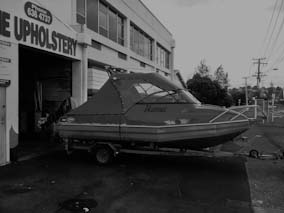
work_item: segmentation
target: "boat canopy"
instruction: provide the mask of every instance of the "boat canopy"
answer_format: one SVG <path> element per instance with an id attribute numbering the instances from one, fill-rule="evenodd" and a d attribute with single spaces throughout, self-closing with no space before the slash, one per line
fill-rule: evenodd
<path id="1" fill-rule="evenodd" d="M 200 103 L 198 100 L 178 86 L 174 84 L 167 79 L 156 73 L 133 73 L 129 74 L 123 73 L 117 73 L 112 75 L 111 75 L 109 79 L 97 93 L 88 101 L 79 107 L 71 111 L 68 115 L 77 114 L 93 115 L 94 114 L 121 114 L 126 112 L 134 105 L 138 103 L 177 103 L 187 103 L 196 104 Z"/>

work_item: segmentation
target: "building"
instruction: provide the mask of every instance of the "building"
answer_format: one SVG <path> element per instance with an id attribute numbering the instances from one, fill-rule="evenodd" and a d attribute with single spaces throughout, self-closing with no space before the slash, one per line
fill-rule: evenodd
<path id="1" fill-rule="evenodd" d="M 38 137 L 43 137 L 37 124 L 41 118 L 54 112 L 67 97 L 72 97 L 78 105 L 86 101 L 88 97 L 101 87 L 108 77 L 105 68 L 111 66 L 134 72 L 158 72 L 169 78 L 173 78 L 173 64 L 175 43 L 171 34 L 163 25 L 140 0 L 29 0 L 1 0 L 0 7 L 0 166 L 9 163 L 11 156 L 10 150 L 34 140 L 40 141 Z"/>

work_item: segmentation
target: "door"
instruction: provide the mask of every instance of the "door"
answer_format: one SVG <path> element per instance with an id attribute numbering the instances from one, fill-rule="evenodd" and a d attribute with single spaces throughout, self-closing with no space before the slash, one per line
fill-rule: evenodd
<path id="1" fill-rule="evenodd" d="M 6 147 L 6 88 L 0 86 L 0 165 L 6 164 L 7 161 L 6 156 L 7 152 Z"/>

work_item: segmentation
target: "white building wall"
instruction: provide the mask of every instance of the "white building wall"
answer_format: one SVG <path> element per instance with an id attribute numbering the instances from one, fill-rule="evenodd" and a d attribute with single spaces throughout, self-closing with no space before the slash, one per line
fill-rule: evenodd
<path id="1" fill-rule="evenodd" d="M 109 77 L 107 73 L 107 72 L 97 69 L 93 68 L 89 68 L 88 71 L 88 89 L 92 89 L 99 90 L 108 79 Z"/>
<path id="2" fill-rule="evenodd" d="M 155 54 L 156 46 L 156 42 L 160 44 L 167 50 L 172 53 L 175 45 L 172 35 L 166 28 L 151 12 L 140 0 L 107 0 L 106 2 L 117 10 L 126 17 L 125 24 L 125 44 L 126 45 L 122 46 L 99 34 L 89 29 L 85 26 L 83 27 L 78 25 L 76 21 L 76 13 L 72 15 L 75 21 L 72 25 L 76 30 L 80 31 L 83 29 L 85 36 L 96 41 L 101 43 L 103 46 L 102 51 L 94 50 L 90 47 L 88 47 L 88 58 L 94 61 L 98 61 L 110 65 L 122 68 L 129 70 L 139 71 L 144 70 L 151 68 L 151 70 L 158 69 L 170 74 L 173 70 L 173 61 L 171 60 L 169 69 L 163 67 L 156 63 L 156 58 Z M 153 60 L 150 60 L 137 54 L 130 49 L 130 23 L 132 22 L 136 25 L 152 38 L 154 39 L 153 46 Z M 121 52 L 127 55 L 127 62 L 122 62 L 117 56 L 117 52 Z M 141 67 L 139 63 L 133 63 L 131 58 L 142 62 L 146 64 L 145 68 Z M 72 0 L 73 2 L 73 6 L 76 6 L 76 0 Z"/>
<path id="3" fill-rule="evenodd" d="M 45 1 L 43 0 L 30 1 L 20 0 L 1 0 L 0 7 L 1 12 L 9 13 L 7 30 L 10 32 L 10 36 L 4 36 L 0 34 L 0 56 L 11 60 L 11 63 L 0 63 L 0 79 L 10 80 L 11 84 L 6 89 L 6 130 L 7 164 L 10 160 L 10 148 L 16 147 L 18 143 L 17 139 L 19 131 L 19 84 L 19 46 L 20 44 L 44 51 L 67 57 L 72 60 L 76 61 L 73 65 L 73 89 L 74 95 L 78 102 L 81 103 L 86 100 L 87 83 L 84 81 L 88 78 L 83 76 L 87 69 L 87 59 L 84 64 L 80 62 L 83 57 L 83 52 L 81 46 L 77 42 L 76 47 L 76 51 L 71 54 L 67 54 L 58 48 L 54 50 L 45 46 L 47 45 L 41 46 L 39 44 L 31 43 L 31 38 L 28 32 L 25 38 L 17 39 L 15 33 L 15 20 L 18 20 L 18 30 L 20 30 L 20 19 L 25 20 L 27 23 L 36 25 L 39 27 L 43 27 L 45 31 L 48 30 L 48 38 L 51 43 L 51 33 L 54 31 L 77 41 L 77 32 L 72 27 L 67 24 L 74 20 L 72 20 L 72 16 L 71 12 L 73 8 L 72 1 L 66 0 L 60 0 L 60 2 L 56 0 Z M 43 23 L 28 16 L 25 11 L 25 6 L 26 2 L 31 2 L 48 10 L 52 13 L 53 19 L 52 23 L 50 24 Z M 6 41 L 10 46 L 3 45 Z"/>
<path id="4" fill-rule="evenodd" d="M 112 5 L 138 26 L 145 32 L 161 44 L 168 50 L 171 51 L 171 45 L 173 45 L 173 40 L 172 35 L 166 28 L 154 15 L 140 0 L 109 0 L 106 2 L 108 2 Z"/>
<path id="5" fill-rule="evenodd" d="M 41 5 L 45 8 L 47 8 L 52 12 L 56 19 L 57 19 L 67 26 L 70 27 L 69 25 L 71 25 L 73 20 L 72 15 L 73 9 L 72 1 L 68 0 L 37 0 L 34 2 Z"/>
<path id="6" fill-rule="evenodd" d="M 140 0 L 108 0 L 106 1 L 126 17 L 125 22 L 125 45 L 122 46 L 88 29 L 79 25 L 76 21 L 76 0 L 30 0 L 30 1 L 52 12 L 53 20 L 51 24 L 46 24 L 27 16 L 24 10 L 24 6 L 27 0 L 1 0 L 1 5 L 0 10 L 7 12 L 11 15 L 9 22 L 9 29 L 11 36 L 7 38 L 0 35 L 0 40 L 11 42 L 12 46 L 9 48 L 10 58 L 13 59 L 9 69 L 0 68 L 0 78 L 3 79 L 11 80 L 11 84 L 7 89 L 7 149 L 10 147 L 10 131 L 18 132 L 19 121 L 18 84 L 19 79 L 18 74 L 18 46 L 21 44 L 59 55 L 65 56 L 73 60 L 72 73 L 72 88 L 73 96 L 78 104 L 81 104 L 87 100 L 87 92 L 88 86 L 97 88 L 98 84 L 94 84 L 91 79 L 95 80 L 100 78 L 99 74 L 95 72 L 88 75 L 88 62 L 90 61 L 122 68 L 133 71 L 142 72 L 154 72 L 158 69 L 164 72 L 169 73 L 173 71 L 173 66 L 167 69 L 156 64 L 155 54 L 152 61 L 138 55 L 130 50 L 130 22 L 134 23 L 154 40 L 153 47 L 153 52 L 155 53 L 156 42 L 160 43 L 166 49 L 171 52 L 174 46 L 174 41 L 171 34 L 145 6 Z M 58 50 L 54 50 L 34 44 L 32 44 L 29 37 L 26 41 L 22 40 L 16 40 L 14 36 L 14 19 L 15 17 L 24 19 L 28 21 L 49 30 L 49 33 L 56 31 L 77 41 L 76 48 L 76 52 L 74 55 L 66 54 Z M 91 47 L 91 39 L 99 42 L 103 45 L 101 51 Z M 118 57 L 118 51 L 126 55 L 126 60 L 122 59 Z M 9 160 L 9 152 L 7 151 L 7 163 Z M 146 63 L 142 67 L 140 62 Z M 80 32 L 83 28 L 83 33 Z"/>

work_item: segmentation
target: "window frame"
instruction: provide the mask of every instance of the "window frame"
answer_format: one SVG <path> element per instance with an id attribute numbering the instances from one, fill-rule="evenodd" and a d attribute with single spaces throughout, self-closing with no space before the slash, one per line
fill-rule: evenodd
<path id="1" fill-rule="evenodd" d="M 113 41 L 117 43 L 118 43 L 118 16 L 117 12 L 109 8 L 108 11 L 108 30 L 109 34 L 108 38 Z M 112 14 L 114 19 L 115 16 L 115 38 L 113 39 L 111 35 L 111 20 L 112 16 L 111 18 Z"/>
<path id="2" fill-rule="evenodd" d="M 121 15 L 120 16 L 118 12 L 117 15 L 117 38 L 118 42 L 116 42 L 120 44 L 120 45 L 124 46 L 125 37 L 124 28 L 124 19 Z M 119 32 L 119 31 L 121 31 L 121 37 Z"/>
<path id="3" fill-rule="evenodd" d="M 86 4 L 86 0 L 76 0 L 76 22 L 80 24 L 86 24 L 87 20 L 86 21 L 87 17 Z M 80 11 L 79 13 L 78 6 L 79 5 L 78 2 L 83 2 L 84 6 L 84 13 L 83 15 Z M 78 20 L 78 16 L 79 16 L 84 20 L 83 23 L 80 23 Z"/>
<path id="4" fill-rule="evenodd" d="M 108 5 L 104 3 L 101 1 L 99 1 L 98 15 L 99 19 L 98 23 L 99 23 L 98 27 L 99 31 L 99 34 L 105 37 L 109 38 L 108 25 Z M 101 14 L 105 15 L 106 20 L 105 21 L 106 26 L 105 27 L 101 25 Z M 102 4 L 105 8 L 105 13 L 100 9 L 104 7 L 101 6 Z M 101 32 L 103 31 L 101 30 L 105 31 L 106 32 Z M 104 33 L 105 33 L 107 34 L 105 35 Z"/>
<path id="5" fill-rule="evenodd" d="M 131 21 L 130 26 L 130 49 L 137 54 L 147 59 L 152 61 L 153 59 L 153 49 L 152 51 L 153 45 L 153 39 L 147 34 L 133 23 Z"/>

